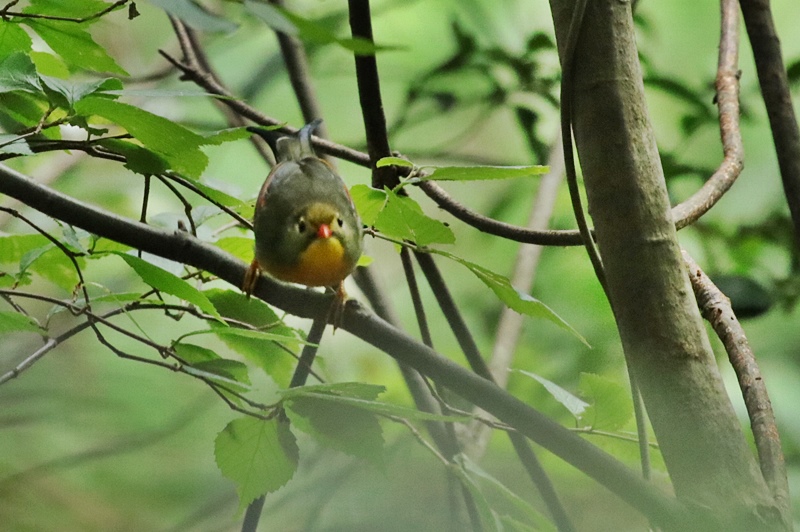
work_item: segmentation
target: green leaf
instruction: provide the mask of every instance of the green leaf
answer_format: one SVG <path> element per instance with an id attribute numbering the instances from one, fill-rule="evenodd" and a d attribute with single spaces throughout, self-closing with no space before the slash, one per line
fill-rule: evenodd
<path id="1" fill-rule="evenodd" d="M 286 326 L 278 317 L 271 308 L 262 301 L 231 290 L 212 289 L 204 292 L 222 316 L 248 324 L 258 331 L 223 326 L 210 322 L 212 329 L 226 345 L 260 368 L 278 384 L 288 384 L 296 361 L 290 353 L 297 349 L 299 341 L 296 331 Z"/>
<path id="2" fill-rule="evenodd" d="M 219 17 L 202 8 L 191 0 L 150 0 L 150 2 L 185 22 L 189 26 L 195 29 L 210 32 L 231 33 L 239 27 L 234 23 L 224 18 Z"/>
<path id="3" fill-rule="evenodd" d="M 289 399 L 297 397 L 310 397 L 365 410 L 378 415 L 399 417 L 407 420 L 428 421 L 436 421 L 462 423 L 470 421 L 473 417 L 465 415 L 450 415 L 430 413 L 399 405 L 378 401 L 368 398 L 361 398 L 350 395 L 330 393 L 314 390 L 315 386 L 307 386 L 287 389 L 281 392 L 282 398 Z"/>
<path id="4" fill-rule="evenodd" d="M 352 198 L 363 223 L 369 226 L 374 226 L 376 220 L 378 215 L 385 206 L 387 199 L 387 195 L 384 191 L 376 189 L 366 185 L 360 184 L 351 187 L 350 192 Z"/>
<path id="5" fill-rule="evenodd" d="M 463 181 L 490 180 L 519 178 L 536 176 L 545 174 L 549 171 L 549 167 L 536 165 L 538 166 L 488 166 L 466 167 L 435 167 L 434 172 L 421 179 L 426 180 L 449 181 Z"/>
<path id="6" fill-rule="evenodd" d="M 475 505 L 481 525 L 479 529 L 491 532 L 499 532 L 503 531 L 503 527 L 496 513 L 478 484 L 462 463 L 466 457 L 458 454 L 455 458 L 460 467 L 454 468 L 452 470 L 461 483 L 469 492 Z"/>
<path id="7" fill-rule="evenodd" d="M 161 174 L 167 171 L 170 167 L 169 163 L 163 156 L 158 154 L 147 148 L 141 146 L 132 142 L 120 139 L 104 139 L 97 144 L 107 148 L 112 151 L 125 157 L 126 161 L 123 166 L 136 173 L 143 175 L 152 175 Z"/>
<path id="8" fill-rule="evenodd" d="M 220 432 L 215 440 L 215 455 L 216 463 L 223 475 L 235 482 L 240 503 L 240 510 L 244 509 L 249 503 L 262 495 L 275 491 L 287 483 L 293 476 L 297 468 L 299 453 L 294 435 L 290 431 L 287 423 L 278 416 L 270 420 L 266 421 L 250 417 L 239 418 L 232 421 Z"/>
<path id="9" fill-rule="evenodd" d="M 311 394 L 325 394 L 333 396 L 353 398 L 367 400 L 374 400 L 381 394 L 385 392 L 386 388 L 381 385 L 376 385 L 358 382 L 345 382 L 338 383 L 314 385 L 310 385 L 286 389 L 281 392 L 282 397 L 289 398 Z"/>
<path id="10" fill-rule="evenodd" d="M 0 112 L 18 124 L 22 127 L 32 127 L 39 124 L 46 111 L 48 104 L 43 92 L 36 95 L 20 92 L 10 92 L 4 93 L 0 92 Z M 45 136 L 57 138 L 58 130 L 57 128 L 42 131 Z M 13 132 L 13 129 L 7 126 L 6 129 Z"/>
<path id="11" fill-rule="evenodd" d="M 221 357 L 211 350 L 197 345 L 182 342 L 178 342 L 172 346 L 178 356 L 189 364 L 195 371 L 188 372 L 230 385 L 238 390 L 243 391 L 249 388 L 250 381 L 247 367 L 244 363 L 234 360 L 226 359 Z"/>
<path id="12" fill-rule="evenodd" d="M 376 162 L 376 167 L 381 168 L 387 166 L 394 166 L 412 168 L 414 167 L 414 164 L 409 160 L 397 157 L 383 157 Z"/>
<path id="13" fill-rule="evenodd" d="M 30 14 L 40 14 L 80 19 L 92 16 L 103 11 L 109 7 L 109 4 L 102 0 L 85 0 L 66 2 L 62 0 L 31 0 L 29 7 L 25 8 L 24 12 Z M 95 22 L 100 19 L 93 19 L 84 23 L 85 24 Z"/>
<path id="14" fill-rule="evenodd" d="M 521 314 L 550 321 L 564 330 L 570 332 L 589 348 L 590 344 L 570 325 L 545 304 L 533 297 L 516 289 L 511 283 L 509 279 L 497 273 L 449 253 L 439 250 L 429 250 L 432 252 L 449 258 L 465 266 L 471 271 L 487 286 L 496 294 L 499 299 L 511 309 Z"/>
<path id="15" fill-rule="evenodd" d="M 633 409 L 630 394 L 623 386 L 603 376 L 587 373 L 581 373 L 579 387 L 582 395 L 590 404 L 582 414 L 581 420 L 592 429 L 612 431 L 621 429 L 629 422 L 633 414 Z"/>
<path id="16" fill-rule="evenodd" d="M 245 7 L 274 30 L 280 32 L 299 37 L 303 41 L 320 45 L 336 44 L 358 55 L 373 55 L 378 52 L 397 48 L 388 46 L 378 45 L 364 38 L 339 38 L 330 30 L 320 23 L 307 19 L 285 9 L 265 3 L 245 0 Z"/>
<path id="17" fill-rule="evenodd" d="M 252 238 L 240 237 L 227 237 L 219 240 L 214 244 L 224 251 L 246 262 L 252 260 L 254 253 L 254 242 Z"/>
<path id="18" fill-rule="evenodd" d="M 33 51 L 28 53 L 35 65 L 37 70 L 41 75 L 45 75 L 61 79 L 65 79 L 69 78 L 70 74 L 68 67 L 61 58 L 53 54 L 45 52 Z"/>
<path id="19" fill-rule="evenodd" d="M 286 402 L 287 414 L 293 425 L 316 439 L 319 443 L 358 458 L 363 459 L 379 467 L 383 467 L 383 441 L 382 430 L 376 415 L 359 408 L 343 404 L 338 404 L 321 397 L 297 396 Z"/>
<path id="20" fill-rule="evenodd" d="M 76 102 L 93 93 L 114 87 L 121 87 L 121 83 L 118 79 L 112 78 L 107 78 L 86 82 L 66 80 L 48 76 L 41 76 L 41 80 L 48 89 L 61 96 L 66 104 L 65 107 L 71 109 Z"/>
<path id="21" fill-rule="evenodd" d="M 30 52 L 32 47 L 32 41 L 29 35 L 17 24 L 5 21 L 0 24 L 0 58 L 4 58 L 15 53 L 23 53 Z"/>
<path id="22" fill-rule="evenodd" d="M 0 264 L 10 264 L 19 263 L 25 254 L 34 249 L 42 247 L 48 244 L 49 240 L 45 237 L 39 234 L 27 234 L 21 235 L 4 236 L 0 237 Z"/>
<path id="23" fill-rule="evenodd" d="M 209 145 L 220 145 L 226 142 L 236 141 L 248 138 L 252 135 L 251 134 L 246 127 L 236 127 L 216 131 L 205 136 L 204 137 L 204 144 Z"/>
<path id="24" fill-rule="evenodd" d="M 44 335 L 47 332 L 42 328 L 30 317 L 20 313 L 7 311 L 0 311 L 0 334 L 14 332 L 33 332 Z"/>
<path id="25" fill-rule="evenodd" d="M 36 257 L 36 260 L 30 264 L 29 269 L 71 294 L 80 281 L 80 279 L 73 263 L 60 249 L 51 244 L 44 249 L 42 254 Z M 82 257 L 76 257 L 75 259 L 81 268 L 86 260 Z"/>
<path id="26" fill-rule="evenodd" d="M 0 134 L 0 152 L 24 155 L 32 155 L 33 153 L 25 139 L 13 134 Z"/>
<path id="27" fill-rule="evenodd" d="M 512 491 L 498 480 L 482 469 L 467 456 L 462 454 L 458 456 L 458 462 L 465 472 L 480 488 L 482 493 L 488 492 L 499 497 L 506 502 L 508 507 L 514 510 L 517 518 L 525 520 L 528 528 L 535 530 L 556 531 L 555 527 L 549 520 L 526 501 Z"/>
<path id="28" fill-rule="evenodd" d="M 583 413 L 589 405 L 589 404 L 579 398 L 568 391 L 549 380 L 542 377 L 536 374 L 522 370 L 514 369 L 513 371 L 531 378 L 542 384 L 547 391 L 576 418 L 580 418 Z"/>
<path id="29" fill-rule="evenodd" d="M 104 48 L 96 43 L 83 25 L 72 22 L 28 18 L 22 21 L 41 37 L 53 51 L 63 58 L 67 64 L 75 68 L 92 70 L 98 72 L 105 72 L 122 75 L 127 75 L 126 71 L 117 64 L 106 52 Z"/>
<path id="30" fill-rule="evenodd" d="M 208 157 L 198 148 L 206 141 L 203 137 L 167 119 L 133 106 L 101 97 L 89 96 L 76 103 L 75 109 L 78 113 L 103 117 L 123 127 L 147 148 L 165 158 L 173 169 L 190 177 L 198 178 L 208 164 Z"/>
<path id="31" fill-rule="evenodd" d="M 409 197 L 400 195 L 386 188 L 387 201 L 383 208 L 378 214 L 374 222 L 375 228 L 390 236 L 415 242 L 419 246 L 427 246 L 434 243 L 451 244 L 455 242 L 455 236 L 450 228 L 443 223 L 424 214 L 418 203 Z"/>
<path id="32" fill-rule="evenodd" d="M 0 92 L 22 91 L 35 94 L 41 93 L 42 91 L 40 80 L 33 63 L 27 55 L 22 53 L 14 53 L 4 58 L 0 63 Z"/>
<path id="33" fill-rule="evenodd" d="M 145 283 L 162 292 L 175 296 L 196 306 L 207 314 L 220 318 L 219 314 L 210 300 L 200 291 L 188 282 L 173 274 L 163 269 L 133 255 L 119 252 L 113 252 L 127 263 Z"/>

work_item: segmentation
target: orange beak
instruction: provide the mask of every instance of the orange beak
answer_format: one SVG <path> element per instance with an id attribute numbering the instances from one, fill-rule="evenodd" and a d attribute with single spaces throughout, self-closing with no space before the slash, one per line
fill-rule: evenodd
<path id="1" fill-rule="evenodd" d="M 332 237 L 332 230 L 328 224 L 321 224 L 318 228 L 317 233 L 317 237 L 321 239 L 326 239 Z"/>

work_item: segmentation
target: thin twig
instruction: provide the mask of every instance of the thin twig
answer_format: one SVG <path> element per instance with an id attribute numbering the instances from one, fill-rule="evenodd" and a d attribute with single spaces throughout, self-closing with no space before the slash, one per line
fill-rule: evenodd
<path id="1" fill-rule="evenodd" d="M 380 158 L 392 156 L 387 135 L 387 127 L 383 107 L 376 59 L 375 55 L 356 55 L 355 60 L 356 77 L 360 104 L 365 128 L 369 158 L 371 162 L 372 176 L 372 186 L 381 190 L 385 187 L 394 188 L 400 183 L 396 168 L 392 166 L 376 167 L 375 164 Z M 373 42 L 372 24 L 369 0 L 348 0 L 349 20 L 353 38 L 360 38 Z"/>
<path id="2" fill-rule="evenodd" d="M 732 309 L 730 301 L 713 283 L 687 252 L 683 251 L 683 257 L 689 271 L 692 287 L 704 318 L 709 322 L 724 346 L 731 364 L 737 376 L 750 421 L 758 454 L 761 471 L 779 508 L 789 511 L 789 491 L 784 458 L 777 426 L 768 393 L 757 362 L 744 332 Z"/>
<path id="3" fill-rule="evenodd" d="M 753 53 L 761 89 L 768 115 L 785 194 L 793 220 L 795 243 L 800 250 L 800 133 L 793 105 L 786 68 L 784 64 L 779 39 L 776 31 L 769 0 L 739 0 Z"/>
<path id="4" fill-rule="evenodd" d="M 518 343 L 524 322 L 524 316 L 504 306 L 501 312 L 496 329 L 495 339 L 489 363 L 489 368 L 498 385 L 505 388 L 508 380 L 510 366 Z M 554 207 L 555 199 L 564 174 L 562 146 L 560 139 L 553 143 L 548 159 L 549 172 L 541 178 L 536 195 L 531 205 L 529 218 L 525 228 L 535 230 L 547 229 Z M 528 293 L 532 289 L 536 271 L 543 247 L 538 245 L 521 245 L 518 250 L 510 283 L 522 293 Z M 491 433 L 486 426 L 473 422 L 470 428 L 471 437 L 467 448 L 470 455 L 474 459 L 483 455 L 487 447 Z M 532 130 L 525 135 L 533 135 Z"/>
<path id="5" fill-rule="evenodd" d="M 19 12 L 12 12 L 8 10 L 19 1 L 15 0 L 6 5 L 0 12 L 0 18 L 6 20 L 10 17 L 27 18 L 78 23 L 84 23 L 99 18 L 108 13 L 126 4 L 130 0 L 118 0 L 113 4 L 102 10 L 93 14 L 83 17 L 78 18 L 43 14 Z"/>
<path id="6" fill-rule="evenodd" d="M 676 228 L 680 229 L 695 222 L 719 201 L 739 176 L 744 166 L 744 151 L 739 124 L 739 78 L 738 61 L 739 39 L 739 12 L 736 0 L 721 0 L 721 27 L 718 64 L 715 86 L 716 90 L 716 101 L 718 106 L 720 131 L 724 155 L 723 161 L 714 173 L 699 190 L 671 211 L 676 222 Z"/>
<path id="7" fill-rule="evenodd" d="M 416 251 L 415 256 L 447 321 L 457 340 L 472 370 L 480 377 L 496 385 L 492 374 L 481 353 L 442 276 L 432 257 L 428 254 Z M 545 502 L 556 525 L 560 531 L 570 531 L 574 528 L 554 489 L 553 485 L 524 435 L 516 432 L 507 432 L 523 466 Z"/>

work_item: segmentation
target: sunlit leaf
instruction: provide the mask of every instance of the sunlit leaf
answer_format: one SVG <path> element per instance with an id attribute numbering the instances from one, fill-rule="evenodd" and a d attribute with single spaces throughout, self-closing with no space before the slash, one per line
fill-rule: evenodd
<path id="1" fill-rule="evenodd" d="M 241 509 L 260 496 L 275 491 L 287 483 L 293 476 L 297 468 L 299 453 L 294 435 L 290 432 L 288 423 L 278 416 L 267 421 L 249 417 L 244 417 L 233 420 L 217 436 L 215 442 L 215 455 L 216 463 L 223 475 L 235 482 Z"/>
<path id="2" fill-rule="evenodd" d="M 206 140 L 201 136 L 172 121 L 134 106 L 101 97 L 91 96 L 83 99 L 75 104 L 75 111 L 85 115 L 96 115 L 109 120 L 124 128 L 147 148 L 163 157 L 173 169 L 190 177 L 199 177 L 208 163 L 208 158 L 199 148 Z"/>
<path id="3" fill-rule="evenodd" d="M 30 52 L 32 45 L 32 41 L 29 35 L 17 24 L 9 22 L 0 23 L 0 58 L 4 58 L 15 53 L 26 52 Z"/>
<path id="4" fill-rule="evenodd" d="M 186 281 L 175 275 L 136 256 L 124 253 L 116 252 L 114 253 L 123 259 L 145 283 L 162 292 L 173 295 L 194 305 L 211 316 L 220 317 L 215 307 L 206 295 Z"/>
<path id="5" fill-rule="evenodd" d="M 21 313 L 8 311 L 0 311 L 0 333 L 21 332 L 34 332 L 40 334 L 45 334 L 45 330 L 38 325 L 32 318 Z"/>
<path id="6" fill-rule="evenodd" d="M 383 233 L 396 238 L 413 241 L 420 246 L 427 246 L 434 243 L 445 244 L 451 244 L 455 242 L 455 236 L 450 228 L 443 223 L 424 214 L 418 203 L 408 196 L 402 196 L 386 188 L 386 203 L 374 221 L 374 227 Z"/>
<path id="7" fill-rule="evenodd" d="M 60 56 L 70 65 L 79 68 L 122 75 L 127 75 L 126 71 L 117 64 L 107 53 L 103 47 L 97 44 L 83 26 L 72 22 L 30 18 L 24 20 L 24 23 L 37 33 L 47 44 L 50 48 Z M 61 4 L 68 4 L 66 1 Z"/>
<path id="8" fill-rule="evenodd" d="M 350 193 L 359 214 L 363 223 L 369 226 L 374 226 L 376 218 L 385 205 L 387 200 L 387 194 L 383 191 L 362 184 L 352 186 Z"/>
<path id="9" fill-rule="evenodd" d="M 435 167 L 433 171 L 422 180 L 453 181 L 464 181 L 487 180 L 508 179 L 530 177 L 545 174 L 549 171 L 549 167 L 545 166 L 478 166 L 474 167 Z"/>
<path id="10" fill-rule="evenodd" d="M 377 161 L 375 167 L 379 168 L 387 166 L 397 166 L 402 167 L 413 168 L 414 164 L 409 160 L 398 157 L 383 157 Z"/>

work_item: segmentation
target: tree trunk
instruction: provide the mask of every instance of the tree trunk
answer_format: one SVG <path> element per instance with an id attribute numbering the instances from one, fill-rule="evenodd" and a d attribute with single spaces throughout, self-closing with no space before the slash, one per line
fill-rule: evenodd
<path id="1" fill-rule="evenodd" d="M 750 451 L 719 374 L 680 253 L 656 143 L 647 112 L 629 2 L 618 0 L 589 0 L 574 56 L 572 98 L 574 133 L 598 245 L 606 275 L 607 287 L 628 365 L 639 386 L 678 499 L 687 504 L 712 510 L 726 530 L 784 528 L 754 457 Z M 560 52 L 565 48 L 575 0 L 550 0 Z"/>

